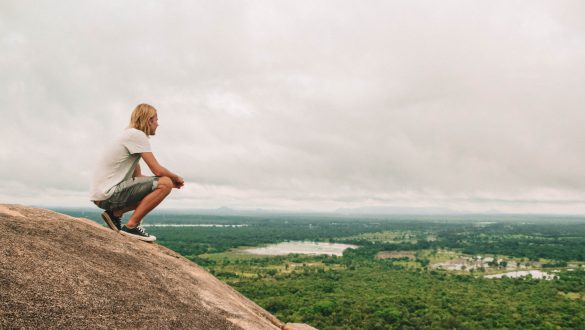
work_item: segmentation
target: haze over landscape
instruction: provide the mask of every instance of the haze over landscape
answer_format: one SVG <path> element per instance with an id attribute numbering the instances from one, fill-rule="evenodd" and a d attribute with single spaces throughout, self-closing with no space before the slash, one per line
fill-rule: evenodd
<path id="1" fill-rule="evenodd" d="M 103 147 L 127 125 L 132 108 L 143 101 L 157 107 L 160 127 L 150 143 L 162 164 L 182 175 L 187 181 L 184 189 L 173 193 L 163 208 L 218 208 L 334 211 L 338 209 L 369 208 L 439 210 L 470 212 L 585 213 L 584 93 L 585 79 L 585 3 L 578 1 L 440 1 L 308 1 L 304 2 L 234 1 L 117 2 L 39 1 L 32 4 L 13 0 L 0 2 L 0 112 L 4 124 L 0 134 L 0 202 L 34 205 L 88 207 L 88 185 L 92 169 Z"/>

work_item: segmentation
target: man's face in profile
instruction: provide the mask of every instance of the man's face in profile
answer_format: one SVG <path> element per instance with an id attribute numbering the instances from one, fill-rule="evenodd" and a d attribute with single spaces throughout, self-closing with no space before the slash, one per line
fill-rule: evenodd
<path id="1" fill-rule="evenodd" d="M 155 135 L 157 129 L 159 125 L 158 124 L 158 117 L 156 113 L 155 116 L 150 119 L 149 120 L 150 130 L 151 134 L 149 135 Z"/>

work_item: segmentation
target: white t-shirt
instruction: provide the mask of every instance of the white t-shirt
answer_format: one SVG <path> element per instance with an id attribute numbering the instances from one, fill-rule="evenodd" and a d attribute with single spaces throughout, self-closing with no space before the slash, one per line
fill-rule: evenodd
<path id="1" fill-rule="evenodd" d="M 100 201 L 109 199 L 114 192 L 114 187 L 123 181 L 131 178 L 137 164 L 141 157 L 140 153 L 151 152 L 151 147 L 147 136 L 144 132 L 134 128 L 127 128 L 115 142 L 106 149 L 95 169 L 91 183 L 90 192 L 90 200 Z"/>

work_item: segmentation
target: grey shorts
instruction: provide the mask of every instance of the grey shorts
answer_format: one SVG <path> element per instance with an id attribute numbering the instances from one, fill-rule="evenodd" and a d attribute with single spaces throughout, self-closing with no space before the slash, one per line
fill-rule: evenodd
<path id="1" fill-rule="evenodd" d="M 136 178 L 132 178 L 124 181 L 115 186 L 113 195 L 107 200 L 94 202 L 97 206 L 105 210 L 117 210 L 136 205 L 147 195 L 156 189 L 158 185 L 159 177 L 138 177 Z"/>

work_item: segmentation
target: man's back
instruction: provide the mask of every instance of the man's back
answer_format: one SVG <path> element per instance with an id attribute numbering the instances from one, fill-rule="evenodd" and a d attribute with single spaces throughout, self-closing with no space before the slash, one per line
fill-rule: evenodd
<path id="1" fill-rule="evenodd" d="M 127 128 L 114 143 L 109 146 L 102 155 L 95 169 L 91 183 L 90 194 L 90 200 L 101 201 L 109 198 L 113 193 L 112 188 L 121 182 L 130 178 L 143 152 L 152 152 L 148 138 L 145 133 L 134 128 Z"/>

